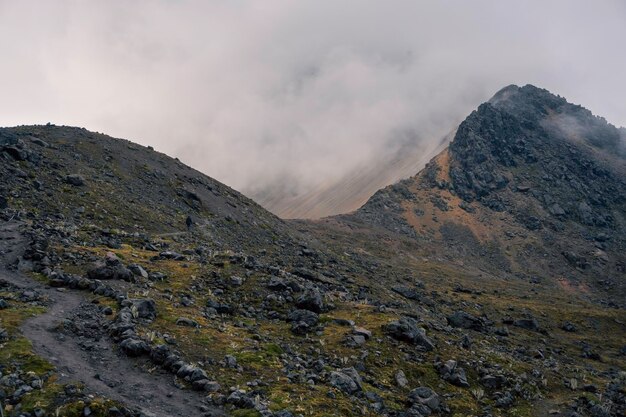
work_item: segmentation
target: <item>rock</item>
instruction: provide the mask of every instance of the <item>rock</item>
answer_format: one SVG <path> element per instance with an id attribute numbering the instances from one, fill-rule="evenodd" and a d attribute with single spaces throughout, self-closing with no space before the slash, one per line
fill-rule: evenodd
<path id="1" fill-rule="evenodd" d="M 128 265 L 128 268 L 134 275 L 139 276 L 145 279 L 148 279 L 149 275 L 145 269 L 141 266 L 137 264 L 130 264 L 132 265 Z"/>
<path id="2" fill-rule="evenodd" d="M 193 382 L 200 380 L 206 380 L 209 378 L 208 377 L 206 373 L 203 369 L 199 368 L 194 368 L 192 372 L 188 375 L 189 380 Z"/>
<path id="3" fill-rule="evenodd" d="M 509 336 L 509 331 L 507 327 L 505 326 L 501 326 L 503 327 L 498 327 L 494 329 L 494 332 L 496 335 L 505 337 Z"/>
<path id="4" fill-rule="evenodd" d="M 135 357 L 150 353 L 150 348 L 148 344 L 144 341 L 139 339 L 133 338 L 123 340 L 120 344 L 120 348 L 129 356 Z"/>
<path id="5" fill-rule="evenodd" d="M 412 404 L 417 404 L 426 406 L 431 412 L 435 412 L 439 411 L 440 407 L 440 400 L 438 394 L 431 389 L 426 387 L 419 387 L 412 390 L 409 394 L 409 402 Z"/>
<path id="6" fill-rule="evenodd" d="M 2 209 L 6 209 L 8 206 L 8 201 L 6 197 L 2 196 L 0 196 L 0 210 Z"/>
<path id="7" fill-rule="evenodd" d="M 437 366 L 441 377 L 445 380 L 449 382 L 454 385 L 462 387 L 470 387 L 464 369 L 458 366 L 457 362 L 453 360 L 449 360 L 443 364 L 440 364 Z"/>
<path id="8" fill-rule="evenodd" d="M 201 380 L 197 380 L 193 381 L 192 385 L 193 389 L 199 391 L 212 392 L 216 392 L 220 390 L 220 385 L 218 382 L 209 380 L 210 379 L 199 379 Z"/>
<path id="9" fill-rule="evenodd" d="M 416 289 L 404 286 L 394 286 L 391 290 L 399 294 L 408 299 L 413 300 L 419 301 L 422 298 L 421 295 Z"/>
<path id="10" fill-rule="evenodd" d="M 48 148 L 49 146 L 50 145 L 46 142 L 40 139 L 35 137 L 31 137 L 31 142 L 34 144 L 44 148 Z"/>
<path id="11" fill-rule="evenodd" d="M 566 321 L 561 325 L 561 329 L 568 332 L 576 332 L 577 329 L 575 325 L 568 321 Z"/>
<path id="12" fill-rule="evenodd" d="M 290 312 L 288 316 L 288 321 L 292 323 L 291 328 L 293 333 L 302 335 L 307 333 L 311 331 L 318 324 L 319 320 L 319 316 L 314 312 L 307 310 L 297 309 Z"/>
<path id="13" fill-rule="evenodd" d="M 501 408 L 507 408 L 514 404 L 514 398 L 511 393 L 510 391 L 506 391 L 504 394 L 502 394 L 497 398 L 496 403 L 496 407 Z"/>
<path id="14" fill-rule="evenodd" d="M 0 299 L 0 310 L 5 309 L 9 307 L 9 303 L 5 300 L 4 299 Z"/>
<path id="15" fill-rule="evenodd" d="M 155 282 L 165 281 L 167 278 L 167 277 L 164 273 L 160 272 L 152 272 L 150 273 L 149 274 L 148 279 Z"/>
<path id="16" fill-rule="evenodd" d="M 81 175 L 75 174 L 70 174 L 65 177 L 65 182 L 71 185 L 76 186 L 83 186 L 86 184 L 85 180 Z"/>
<path id="17" fill-rule="evenodd" d="M 255 407 L 256 403 L 253 398 L 246 394 L 246 392 L 241 390 L 235 390 L 227 398 L 226 402 L 235 406 L 239 408 L 246 409 L 251 409 Z"/>
<path id="18" fill-rule="evenodd" d="M 418 346 L 427 351 L 430 351 L 434 349 L 434 344 L 426 335 L 425 330 L 417 325 L 417 323 L 414 319 L 407 317 L 402 317 L 397 321 L 391 322 L 383 327 L 384 331 L 393 338 L 398 340 L 407 342 Z"/>
<path id="19" fill-rule="evenodd" d="M 465 334 L 460 338 L 459 345 L 464 349 L 470 349 L 472 345 L 472 340 L 469 335 Z"/>
<path id="20" fill-rule="evenodd" d="M 298 298 L 296 302 L 296 306 L 301 309 L 309 310 L 316 313 L 322 313 L 324 306 L 323 299 L 321 293 L 318 288 L 312 288 L 307 290 Z"/>
<path id="21" fill-rule="evenodd" d="M 119 259 L 113 256 L 111 257 L 107 257 L 105 261 L 96 263 L 92 268 L 87 271 L 87 277 L 96 280 L 121 280 L 131 282 L 134 280 L 134 276 L 130 269 L 126 268 Z"/>
<path id="22" fill-rule="evenodd" d="M 331 372 L 329 379 L 330 385 L 336 388 L 345 393 L 352 395 L 363 390 L 362 383 L 361 379 L 357 371 L 353 368 L 347 368 L 340 371 L 335 371 Z"/>
<path id="23" fill-rule="evenodd" d="M 485 320 L 481 318 L 476 317 L 470 314 L 463 311 L 457 311 L 451 315 L 447 317 L 448 324 L 453 327 L 466 329 L 470 329 L 478 331 L 484 331 L 486 326 Z"/>
<path id="24" fill-rule="evenodd" d="M 395 374 L 394 378 L 397 386 L 403 388 L 407 386 L 408 386 L 409 382 L 405 374 L 402 370 L 400 370 Z"/>
<path id="25" fill-rule="evenodd" d="M 187 318 L 183 317 L 179 317 L 176 321 L 176 325 L 180 326 L 193 327 L 199 327 L 199 323 L 194 320 Z"/>
<path id="26" fill-rule="evenodd" d="M 507 384 L 507 378 L 502 375 L 485 375 L 480 379 L 480 383 L 484 386 L 489 389 L 499 389 Z"/>
<path id="27" fill-rule="evenodd" d="M 230 355 L 226 355 L 223 362 L 224 362 L 224 366 L 227 368 L 233 368 L 233 369 L 238 367 L 237 359 L 234 356 Z"/>
<path id="28" fill-rule="evenodd" d="M 354 327 L 353 330 L 353 334 L 362 336 L 366 339 L 370 339 L 372 336 L 372 332 L 362 327 Z"/>
<path id="29" fill-rule="evenodd" d="M 233 314 L 234 310 L 233 309 L 229 304 L 221 303 L 215 300 L 209 299 L 206 304 L 207 308 L 210 309 L 214 310 L 216 314 L 223 314 L 228 315 Z"/>
<path id="30" fill-rule="evenodd" d="M 164 251 L 159 254 L 159 258 L 164 259 L 171 259 L 177 261 L 182 261 L 187 260 L 185 256 L 176 252 L 170 251 Z"/>
<path id="31" fill-rule="evenodd" d="M 233 275 L 233 276 L 230 277 L 229 281 L 229 285 L 232 287 L 239 287 L 243 285 L 245 281 L 242 277 Z"/>
<path id="32" fill-rule="evenodd" d="M 345 340 L 345 344 L 350 347 L 358 347 L 363 345 L 367 342 L 366 341 L 365 337 L 360 335 L 347 335 Z"/>
<path id="33" fill-rule="evenodd" d="M 523 319 L 519 319 L 514 321 L 513 324 L 514 326 L 528 330 L 534 331 L 538 331 L 539 329 L 539 325 L 535 318 L 524 318 Z"/>
<path id="34" fill-rule="evenodd" d="M 137 312 L 139 318 L 142 318 L 150 320 L 154 320 L 157 314 L 156 305 L 155 301 L 151 299 L 132 299 L 128 300 L 131 304 L 131 308 L 135 308 Z"/>

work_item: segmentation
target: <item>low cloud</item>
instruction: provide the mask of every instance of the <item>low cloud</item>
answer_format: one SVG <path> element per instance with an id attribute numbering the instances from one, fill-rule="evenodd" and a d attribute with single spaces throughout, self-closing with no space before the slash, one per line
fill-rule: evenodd
<path id="1" fill-rule="evenodd" d="M 626 7 L 623 1 L 532 1 L 515 3 L 490 1 L 313 1 L 160 1 L 52 2 L 0 1 L 0 92 L 0 124 L 5 126 L 49 122 L 80 126 L 151 145 L 248 194 L 259 196 L 277 189 L 296 196 L 333 182 L 380 160 L 387 160 L 407 139 L 421 149 L 430 149 L 472 110 L 504 85 L 534 83 L 582 104 L 616 124 L 626 126 L 626 82 L 626 56 L 622 53 L 626 30 Z"/>

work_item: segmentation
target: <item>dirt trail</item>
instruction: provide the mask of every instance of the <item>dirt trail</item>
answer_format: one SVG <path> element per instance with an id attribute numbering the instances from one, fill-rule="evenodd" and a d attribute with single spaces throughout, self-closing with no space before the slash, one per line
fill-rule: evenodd
<path id="1" fill-rule="evenodd" d="M 19 232 L 19 225 L 15 223 L 0 223 L 0 279 L 20 287 L 34 289 L 46 296 L 51 304 L 45 313 L 28 320 L 21 327 L 22 334 L 32 342 L 34 351 L 55 365 L 61 382 L 81 382 L 90 393 L 102 395 L 121 402 L 130 407 L 140 409 L 147 416 L 167 417 L 174 416 L 187 417 L 205 415 L 219 415 L 218 410 L 200 410 L 203 398 L 201 394 L 191 391 L 178 389 L 173 383 L 173 375 L 159 370 L 149 373 L 138 368 L 139 361 L 118 354 L 112 341 L 105 339 L 86 345 L 84 339 L 65 335 L 54 330 L 68 315 L 82 303 L 87 302 L 85 293 L 77 291 L 55 289 L 44 285 L 24 275 L 7 270 L 6 266 L 16 259 L 26 243 Z"/>

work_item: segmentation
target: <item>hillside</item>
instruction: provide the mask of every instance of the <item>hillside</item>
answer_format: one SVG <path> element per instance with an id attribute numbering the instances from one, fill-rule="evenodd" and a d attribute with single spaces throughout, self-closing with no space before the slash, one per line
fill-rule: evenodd
<path id="1" fill-rule="evenodd" d="M 0 129 L 0 400 L 7 416 L 350 416 L 420 417 L 433 416 L 620 416 L 625 412 L 626 358 L 623 255 L 624 195 L 623 132 L 547 91 L 529 87 L 507 87 L 461 123 L 450 146 L 416 176 L 379 191 L 356 213 L 315 221 L 282 221 L 236 191 L 151 149 L 77 128 L 54 126 L 28 126 Z M 564 131 L 561 121 L 573 119 L 582 125 Z"/>

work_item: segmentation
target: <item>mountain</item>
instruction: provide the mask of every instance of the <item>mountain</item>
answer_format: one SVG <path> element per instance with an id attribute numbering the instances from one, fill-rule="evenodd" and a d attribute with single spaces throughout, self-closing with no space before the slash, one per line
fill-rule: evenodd
<path id="1" fill-rule="evenodd" d="M 380 416 L 622 416 L 626 410 L 624 276 L 624 133 L 583 109 L 538 88 L 509 86 L 473 112 L 456 130 L 452 142 L 416 175 L 379 191 L 354 213 L 310 221 L 283 221 L 232 189 L 152 149 L 78 128 L 48 125 L 0 128 L 0 406 L 6 416 Z"/>
<path id="2" fill-rule="evenodd" d="M 496 273 L 505 273 L 527 280 L 547 279 L 558 282 L 560 286 L 578 291 L 591 287 L 601 292 L 607 302 L 625 305 L 626 287 L 626 131 L 615 127 L 583 108 L 541 89 L 528 85 L 523 87 L 511 86 L 502 89 L 488 102 L 483 104 L 460 125 L 449 147 L 440 153 L 416 176 L 381 190 L 349 218 L 392 230 L 436 246 L 451 260 L 469 258 Z"/>

